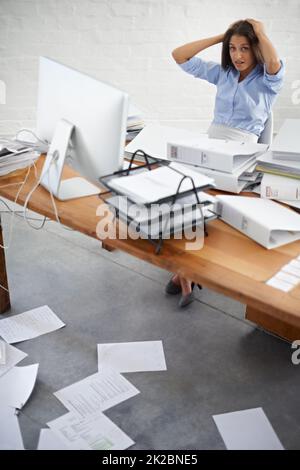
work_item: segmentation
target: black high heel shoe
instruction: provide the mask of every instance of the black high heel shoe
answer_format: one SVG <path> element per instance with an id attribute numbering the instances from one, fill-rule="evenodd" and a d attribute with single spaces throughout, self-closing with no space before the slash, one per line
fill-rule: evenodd
<path id="1" fill-rule="evenodd" d="M 176 295 L 180 293 L 181 293 L 182 289 L 181 290 L 181 285 L 179 285 L 173 282 L 172 277 L 166 286 L 165 289 L 165 291 L 166 293 L 172 295 Z"/>
<path id="2" fill-rule="evenodd" d="M 201 290 L 202 288 L 203 287 L 199 284 L 194 284 L 196 283 L 192 282 L 191 287 L 191 292 L 188 294 L 184 296 L 182 295 L 180 299 L 178 304 L 179 308 L 184 308 L 194 301 L 195 297 L 194 296 L 194 292 L 193 292 L 195 285 Z"/>

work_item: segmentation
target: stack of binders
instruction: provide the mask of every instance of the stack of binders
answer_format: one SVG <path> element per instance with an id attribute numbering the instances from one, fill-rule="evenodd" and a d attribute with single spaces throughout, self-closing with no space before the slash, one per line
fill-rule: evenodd
<path id="1" fill-rule="evenodd" d="M 8 141 L 4 138 L 2 142 L 0 138 L 0 176 L 8 174 L 15 171 L 19 169 L 25 168 L 33 164 L 34 161 L 40 156 L 40 152 L 36 152 L 33 147 L 25 146 L 12 141 Z"/>
<path id="2" fill-rule="evenodd" d="M 278 200 L 294 207 L 300 209 L 300 145 L 299 141 L 300 127 L 300 119 L 288 119 L 285 120 L 268 152 L 257 159 L 257 170 L 263 173 L 261 185 L 261 197 L 271 199 Z"/>
<path id="3" fill-rule="evenodd" d="M 206 137 L 201 137 L 194 141 L 177 141 L 169 142 L 167 148 L 168 158 L 173 161 L 177 161 L 189 165 L 195 165 L 194 169 L 199 172 L 213 178 L 215 181 L 217 189 L 234 193 L 239 193 L 246 190 L 250 187 L 254 187 L 260 183 L 260 174 L 255 170 L 256 164 L 256 158 L 267 150 L 267 145 L 256 143 L 250 143 L 231 141 L 220 139 L 209 139 Z"/>
<path id="4" fill-rule="evenodd" d="M 273 158 L 276 160 L 300 161 L 300 143 L 299 139 L 300 129 L 300 119 L 286 119 L 281 127 L 272 144 L 270 149 L 272 153 Z"/>

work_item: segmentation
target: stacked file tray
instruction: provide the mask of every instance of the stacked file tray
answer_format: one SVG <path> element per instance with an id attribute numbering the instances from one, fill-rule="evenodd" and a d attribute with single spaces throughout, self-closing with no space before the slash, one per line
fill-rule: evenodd
<path id="1" fill-rule="evenodd" d="M 214 183 L 211 178 L 198 174 L 192 170 L 176 163 L 169 162 L 151 157 L 139 149 L 133 155 L 128 168 L 100 178 L 100 181 L 113 195 L 105 200 L 117 218 L 123 221 L 142 238 L 146 238 L 156 246 L 156 253 L 159 253 L 164 239 L 180 234 L 186 234 L 186 230 L 192 230 L 196 227 L 202 226 L 205 233 L 205 221 L 217 218 L 214 209 L 216 199 L 203 191 L 214 187 Z M 132 164 L 136 155 L 144 157 L 146 164 L 132 168 Z"/>

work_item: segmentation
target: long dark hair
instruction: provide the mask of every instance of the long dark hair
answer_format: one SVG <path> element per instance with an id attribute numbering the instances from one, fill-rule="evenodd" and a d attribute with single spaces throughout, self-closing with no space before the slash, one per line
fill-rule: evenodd
<path id="1" fill-rule="evenodd" d="M 258 45 L 259 42 L 257 37 L 251 24 L 245 20 L 240 20 L 231 25 L 225 33 L 223 41 L 222 54 L 222 66 L 225 70 L 233 66 L 233 64 L 230 56 L 229 47 L 230 40 L 233 35 L 245 36 L 249 42 L 255 57 L 257 63 L 263 64 L 264 62 L 261 52 Z"/>

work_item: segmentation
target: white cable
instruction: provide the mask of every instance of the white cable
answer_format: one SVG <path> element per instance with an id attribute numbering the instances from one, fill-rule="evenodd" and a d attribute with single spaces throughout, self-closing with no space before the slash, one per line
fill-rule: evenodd
<path id="1" fill-rule="evenodd" d="M 29 166 L 24 180 L 22 183 L 15 183 L 15 185 L 20 185 L 20 187 L 13 202 L 16 204 L 19 196 L 23 188 L 27 181 L 31 168 L 31 166 Z M 15 213 L 13 212 L 10 225 L 9 227 L 8 244 L 6 245 L 1 245 L 0 243 L 0 248 L 4 249 L 8 249 L 10 245 L 12 237 L 13 224 L 14 220 Z"/>
<path id="2" fill-rule="evenodd" d="M 16 134 L 15 138 L 18 142 L 23 143 L 32 143 L 34 142 L 29 142 L 18 139 L 18 135 L 22 132 L 27 132 L 32 134 L 36 140 L 44 145 L 47 145 L 48 147 L 49 143 L 45 140 L 41 139 L 35 134 L 35 132 L 30 129 L 22 128 L 24 129 L 20 129 Z"/>
<path id="3" fill-rule="evenodd" d="M 27 216 L 27 207 L 30 199 L 32 195 L 38 187 L 42 181 L 42 177 L 47 176 L 45 175 L 49 173 L 52 163 L 53 164 L 56 160 L 53 153 L 51 161 L 45 173 L 40 175 L 40 176 L 37 182 L 29 192 L 25 200 L 23 210 L 24 218 L 27 224 L 32 228 L 36 230 L 40 230 L 43 226 L 44 224 L 37 227 L 30 222 L 28 217 Z M 57 215 L 56 207 L 55 205 L 55 212 Z"/>
<path id="4" fill-rule="evenodd" d="M 50 171 L 52 164 L 56 162 L 58 157 L 58 155 L 55 151 L 52 155 L 52 158 L 50 163 L 45 173 L 41 175 L 37 183 L 36 184 L 28 194 L 25 201 L 24 206 L 24 212 L 23 212 L 26 223 L 32 228 L 36 230 L 41 230 L 44 226 L 45 220 L 40 226 L 36 226 L 32 224 L 26 214 L 27 212 L 27 207 L 30 199 L 32 195 L 37 188 L 40 184 L 42 180 L 43 175 L 43 178 L 48 177 L 48 181 L 49 191 L 54 212 L 56 221 L 66 230 L 71 231 L 73 231 L 73 229 L 64 226 L 60 221 L 53 193 L 51 189 L 50 178 Z"/>

